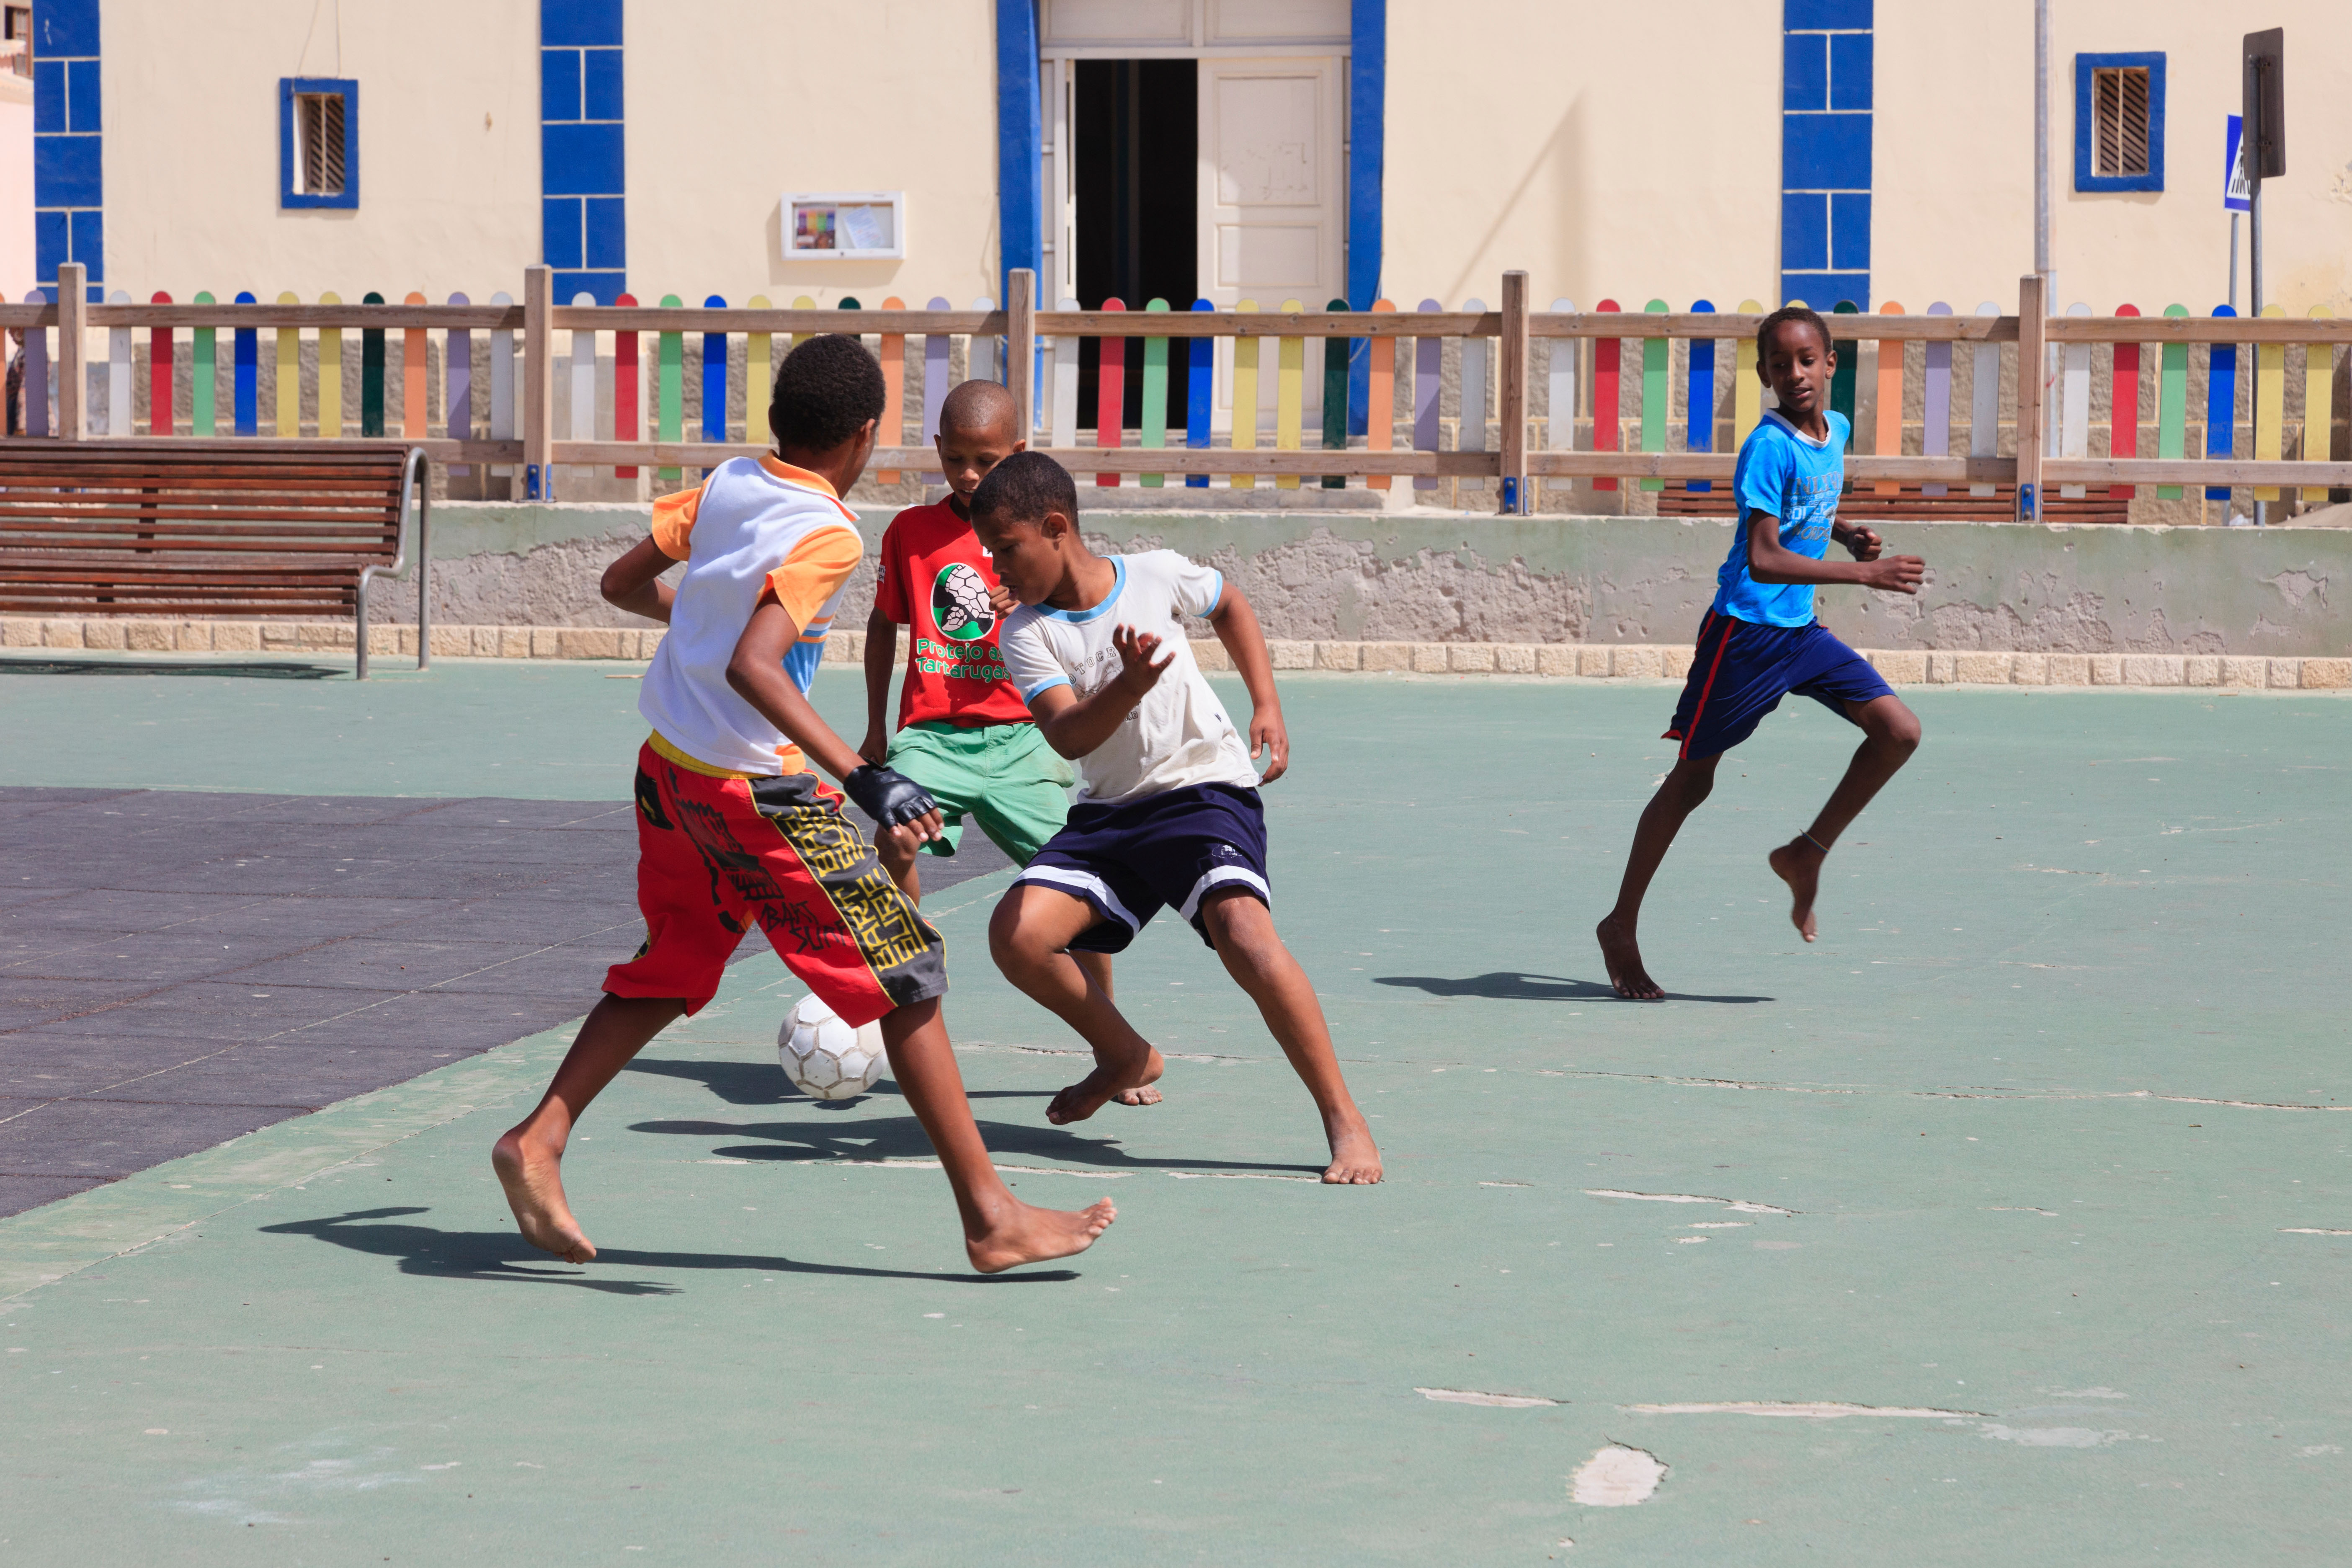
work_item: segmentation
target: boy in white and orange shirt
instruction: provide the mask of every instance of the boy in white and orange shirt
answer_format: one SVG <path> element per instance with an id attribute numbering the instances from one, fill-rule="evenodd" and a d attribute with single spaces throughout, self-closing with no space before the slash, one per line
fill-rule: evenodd
<path id="1" fill-rule="evenodd" d="M 863 554 L 855 516 L 839 500 L 865 469 L 886 397 L 880 368 L 854 336 L 808 338 L 779 370 L 769 415 L 776 452 L 722 463 L 698 489 L 656 502 L 652 535 L 612 563 L 602 581 L 607 601 L 670 626 L 642 685 L 639 709 L 653 728 L 638 756 L 639 896 L 648 934 L 635 958 L 610 969 L 604 991 L 541 1103 L 494 1146 L 493 1163 L 525 1239 L 575 1263 L 596 1256 L 565 1201 L 559 1166 L 572 1127 L 598 1092 L 663 1027 L 709 1003 L 741 936 L 755 922 L 793 973 L 851 1026 L 879 1020 L 896 1080 L 940 1157 L 959 1205 L 970 1261 L 984 1273 L 1083 1251 L 1116 1217 L 1108 1199 L 1075 1213 L 1037 1209 L 1015 1200 L 996 1173 L 972 1119 L 940 1007 L 947 984 L 942 942 L 809 764 L 831 773 L 904 857 L 940 831 L 939 811 L 919 785 L 887 768 L 866 763 L 816 713 L 805 697 L 843 585 Z M 681 561 L 688 568 L 676 591 L 657 580 Z"/>

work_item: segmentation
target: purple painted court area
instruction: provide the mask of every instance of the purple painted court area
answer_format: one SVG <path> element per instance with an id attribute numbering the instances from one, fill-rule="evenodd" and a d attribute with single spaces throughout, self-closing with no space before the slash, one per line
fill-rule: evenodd
<path id="1" fill-rule="evenodd" d="M 0 792 L 0 1215 L 16 1214 L 566 1022 L 593 1005 L 606 966 L 633 952 L 644 931 L 635 901 L 634 813 L 627 803 L 297 796 L 191 792 L 16 788 Z M 954 859 L 926 861 L 926 887 L 939 889 L 1008 864 L 979 833 Z M 739 949 L 737 963 L 769 952 L 757 939 Z"/>

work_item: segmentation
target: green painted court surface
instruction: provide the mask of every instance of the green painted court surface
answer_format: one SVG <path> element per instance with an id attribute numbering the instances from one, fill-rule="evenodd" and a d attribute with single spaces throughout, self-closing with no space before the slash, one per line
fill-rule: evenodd
<path id="1" fill-rule="evenodd" d="M 1798 943 L 1761 856 L 1810 817 L 1852 742 L 1844 725 L 1793 701 L 1738 754 L 1660 878 L 1643 931 L 1668 1005 L 1610 1001 L 1591 941 L 1640 805 L 1666 764 L 1670 688 L 1336 678 L 1286 682 L 1296 771 L 1268 794 L 1278 923 L 1322 990 L 1349 1078 L 1383 1142 L 1391 1180 L 1375 1190 L 1324 1190 L 1308 1104 L 1245 1002 L 1192 934 L 1164 918 L 1119 964 L 1121 1001 L 1171 1058 L 1165 1104 L 1052 1129 L 1044 1099 L 1081 1069 L 1070 1038 L 994 975 L 981 934 L 1002 875 L 936 900 L 957 983 L 949 1011 L 984 1134 L 1031 1201 L 1118 1200 L 1119 1224 L 1071 1266 L 983 1281 L 965 1273 L 945 1186 L 904 1103 L 887 1090 L 842 1110 L 784 1097 L 772 1042 L 794 986 L 777 964 L 740 965 L 712 1008 L 662 1038 L 593 1110 L 566 1173 L 601 1259 L 575 1269 L 519 1243 L 485 1159 L 569 1041 L 559 1030 L 0 1224 L 0 1554 L 28 1561 L 458 1562 L 509 1547 L 541 1562 L 1957 1563 L 2342 1561 L 2352 1550 L 2352 1076 L 2345 1067 L 2352 706 L 2319 696 L 1924 689 L 1927 744 L 1831 860 L 1818 946 Z M 460 664 L 372 681 L 0 673 L 0 784 L 619 799 L 640 725 L 610 667 Z M 1612 1442 L 1653 1454 L 1667 1475 L 1638 1506 L 1580 1505 L 1569 1478 Z M 821 703 L 849 724 L 856 678 L 827 671 Z"/>

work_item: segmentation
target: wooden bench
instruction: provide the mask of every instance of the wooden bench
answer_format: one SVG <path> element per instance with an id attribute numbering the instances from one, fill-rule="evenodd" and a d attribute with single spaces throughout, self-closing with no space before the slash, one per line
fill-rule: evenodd
<path id="1" fill-rule="evenodd" d="M 1925 495 L 1921 485 L 1903 484 L 1895 495 L 1880 494 L 1870 482 L 1852 483 L 1839 500 L 1838 517 L 1847 521 L 2012 521 L 2016 514 L 2015 486 L 2003 483 L 1990 496 L 1972 495 L 1965 484 L 1955 484 L 1942 496 Z M 2097 489 L 2078 500 L 2062 497 L 2053 486 L 2042 498 L 2042 521 L 2052 523 L 2127 523 L 2129 500 Z M 1730 518 L 1735 514 L 1729 481 L 1717 481 L 1710 491 L 1692 492 L 1678 482 L 1657 493 L 1660 516 Z"/>
<path id="2" fill-rule="evenodd" d="M 415 561 L 419 583 L 418 668 L 429 661 L 426 457 L 423 451 L 394 444 L 226 441 L 12 439 L 0 443 L 0 611 L 53 616 L 222 616 L 285 620 L 349 616 L 354 621 L 357 676 L 369 674 L 368 595 L 372 577 L 404 575 L 409 562 L 408 516 L 415 503 Z"/>

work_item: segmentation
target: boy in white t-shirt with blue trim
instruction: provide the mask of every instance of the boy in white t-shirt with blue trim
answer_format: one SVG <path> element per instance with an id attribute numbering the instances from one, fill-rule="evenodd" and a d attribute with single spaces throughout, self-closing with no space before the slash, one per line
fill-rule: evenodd
<path id="1" fill-rule="evenodd" d="M 1664 737 L 1681 742 L 1676 761 L 1640 819 L 1615 907 L 1595 930 L 1613 989 L 1626 999 L 1662 1000 L 1666 994 L 1643 966 L 1635 928 L 1645 890 L 1684 820 L 1708 796 L 1720 756 L 1747 739 L 1786 694 L 1808 695 L 1859 727 L 1864 736 L 1837 788 L 1808 829 L 1769 854 L 1769 864 L 1792 891 L 1791 921 L 1808 943 L 1817 937 L 1813 909 L 1821 866 L 1840 834 L 1917 748 L 1919 721 L 1866 660 L 1817 623 L 1814 586 L 1847 584 L 1916 595 L 1925 565 L 1917 556 L 1882 557 L 1883 541 L 1874 531 L 1836 519 L 1850 421 L 1822 406 L 1837 363 L 1825 322 L 1813 310 L 1797 304 L 1771 312 L 1759 326 L 1758 374 L 1779 398 L 1739 449 L 1734 484 L 1738 522 L 1675 714 Z M 1823 560 L 1832 539 L 1847 548 L 1852 563 Z"/>
<path id="2" fill-rule="evenodd" d="M 1052 749 L 1077 763 L 1080 785 L 1066 825 L 1024 868 L 991 921 L 992 954 L 1008 978 L 1089 1041 L 1097 1068 L 1056 1095 L 1046 1113 L 1056 1125 L 1086 1119 L 1120 1092 L 1153 1083 L 1163 1061 L 1070 954 L 1121 952 L 1163 905 L 1191 923 L 1255 1003 L 1318 1106 L 1331 1152 L 1326 1184 L 1378 1183 L 1382 1164 L 1367 1122 L 1347 1090 L 1314 988 L 1273 929 L 1260 787 L 1287 768 L 1287 742 L 1265 640 L 1248 600 L 1216 572 L 1166 551 L 1103 558 L 1088 550 L 1078 531 L 1076 489 L 1067 472 L 1044 453 L 1019 452 L 997 464 L 970 500 L 973 526 L 1003 585 L 1020 604 L 998 630 L 1004 663 Z M 1181 622 L 1186 616 L 1208 618 L 1253 698 L 1246 742 L 1194 664 Z M 1268 755 L 1263 778 L 1252 759 Z"/>

